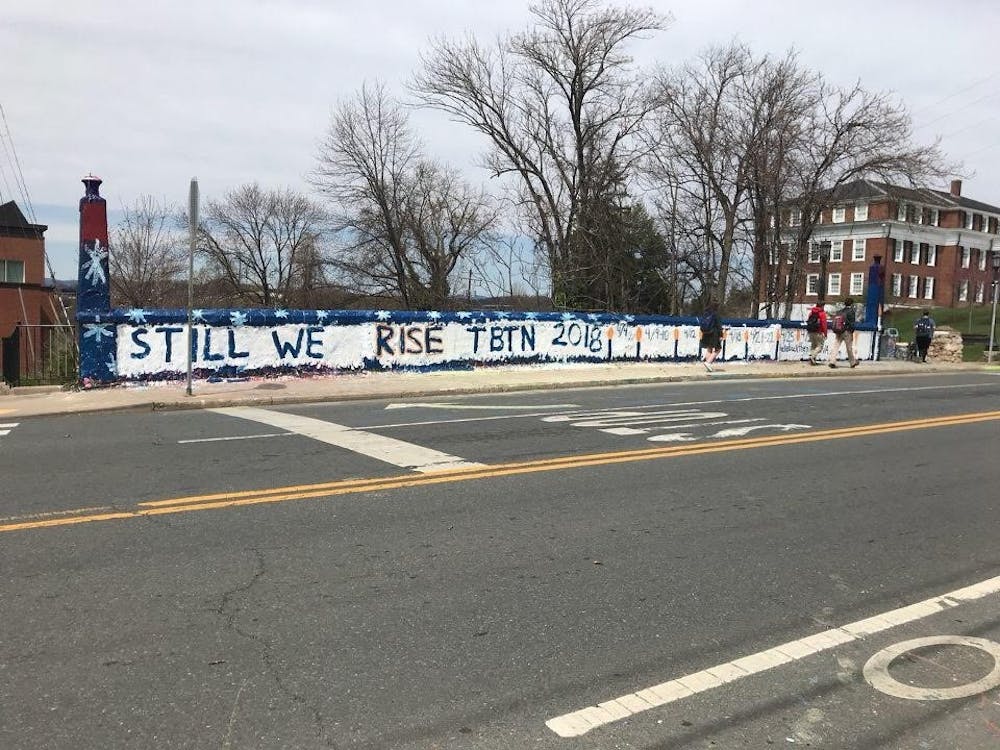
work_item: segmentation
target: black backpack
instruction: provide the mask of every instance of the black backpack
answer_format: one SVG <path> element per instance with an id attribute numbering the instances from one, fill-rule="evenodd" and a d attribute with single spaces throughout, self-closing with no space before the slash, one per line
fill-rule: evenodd
<path id="1" fill-rule="evenodd" d="M 811 333 L 819 332 L 821 329 L 821 322 L 819 312 L 816 310 L 812 310 L 809 315 L 806 321 L 806 330 Z"/>
<path id="2" fill-rule="evenodd" d="M 700 328 L 703 333 L 713 332 L 717 327 L 717 316 L 712 312 L 706 312 L 700 320 Z"/>

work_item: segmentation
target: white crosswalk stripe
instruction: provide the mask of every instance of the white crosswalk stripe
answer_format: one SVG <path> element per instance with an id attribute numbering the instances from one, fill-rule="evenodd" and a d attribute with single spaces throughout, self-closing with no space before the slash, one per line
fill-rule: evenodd
<path id="1" fill-rule="evenodd" d="M 12 429 L 17 427 L 20 424 L 15 422 L 16 423 L 0 423 L 0 436 L 9 435 Z"/>

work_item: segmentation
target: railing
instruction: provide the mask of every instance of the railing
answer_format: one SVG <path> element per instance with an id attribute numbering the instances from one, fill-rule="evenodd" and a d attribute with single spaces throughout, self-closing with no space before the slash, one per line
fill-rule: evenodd
<path id="1" fill-rule="evenodd" d="M 2 379 L 12 386 L 47 385 L 75 382 L 78 377 L 78 357 L 75 327 L 70 325 L 29 325 L 19 324 L 15 329 L 12 336 L 2 340 Z"/>

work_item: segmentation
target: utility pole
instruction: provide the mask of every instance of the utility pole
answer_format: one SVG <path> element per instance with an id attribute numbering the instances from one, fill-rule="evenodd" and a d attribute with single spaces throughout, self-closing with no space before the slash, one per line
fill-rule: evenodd
<path id="1" fill-rule="evenodd" d="M 187 319 L 187 367 L 186 392 L 188 396 L 192 396 L 192 358 L 193 330 L 193 279 L 194 259 L 199 213 L 199 188 L 196 176 L 190 181 L 189 196 L 189 249 L 188 282 Z"/>
<path id="2" fill-rule="evenodd" d="M 991 323 L 987 359 L 988 364 L 992 364 L 993 360 L 993 353 L 995 342 L 995 334 L 997 311 L 998 296 L 1000 296 L 1000 250 L 991 249 L 992 281 L 992 290 L 993 294 Z"/>

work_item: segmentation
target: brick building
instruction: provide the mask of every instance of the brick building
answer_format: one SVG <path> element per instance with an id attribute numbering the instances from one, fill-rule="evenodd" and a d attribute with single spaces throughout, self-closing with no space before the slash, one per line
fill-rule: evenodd
<path id="1" fill-rule="evenodd" d="M 892 306 L 951 307 L 990 303 L 991 269 L 989 255 L 992 250 L 1000 251 L 1000 208 L 961 196 L 962 180 L 953 180 L 949 191 L 906 188 L 868 180 L 860 180 L 846 184 L 835 191 L 811 237 L 804 278 L 794 297 L 797 305 L 815 303 L 819 291 L 822 250 L 828 252 L 826 299 L 831 302 L 849 295 L 862 302 L 867 292 L 867 271 L 876 255 L 881 256 L 886 276 L 885 303 Z M 792 229 L 802 220 L 794 206 L 782 216 L 783 225 Z M 780 272 L 779 288 L 783 288 L 787 273 Z"/>
<path id="2" fill-rule="evenodd" d="M 47 330 L 41 326 L 51 326 L 59 320 L 58 301 L 50 286 L 45 283 L 44 233 L 48 226 L 29 223 L 15 202 L 0 203 L 0 371 L 7 382 L 18 383 L 22 374 L 38 370 L 48 342 Z"/>

